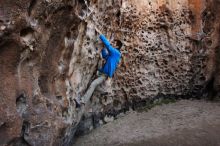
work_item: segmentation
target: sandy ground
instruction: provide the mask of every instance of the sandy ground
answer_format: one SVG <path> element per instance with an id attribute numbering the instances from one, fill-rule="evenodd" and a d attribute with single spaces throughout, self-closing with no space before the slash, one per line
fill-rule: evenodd
<path id="1" fill-rule="evenodd" d="M 89 134 L 78 138 L 73 146 L 220 146 L 220 104 L 219 102 L 195 101 L 191 101 L 183 100 L 175 103 L 154 107 L 153 109 L 147 112 L 130 112 L 123 117 L 110 123 L 103 126 L 93 131 Z"/>

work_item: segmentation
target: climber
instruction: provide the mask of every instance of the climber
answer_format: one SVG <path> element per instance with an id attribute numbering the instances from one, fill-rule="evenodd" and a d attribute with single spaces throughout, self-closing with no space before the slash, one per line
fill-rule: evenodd
<path id="1" fill-rule="evenodd" d="M 101 32 L 99 37 L 103 44 L 106 47 L 101 50 L 101 55 L 105 62 L 104 66 L 100 69 L 99 70 L 100 74 L 97 79 L 96 79 L 92 82 L 90 86 L 84 95 L 80 100 L 78 96 L 75 100 L 76 104 L 76 107 L 80 107 L 80 105 L 81 103 L 86 104 L 90 99 L 93 93 L 97 86 L 104 82 L 107 78 L 107 80 L 109 83 L 114 74 L 119 63 L 121 56 L 120 50 L 122 46 L 122 44 L 120 40 L 114 40 L 113 45 L 113 47 L 103 34 L 102 35 Z"/>

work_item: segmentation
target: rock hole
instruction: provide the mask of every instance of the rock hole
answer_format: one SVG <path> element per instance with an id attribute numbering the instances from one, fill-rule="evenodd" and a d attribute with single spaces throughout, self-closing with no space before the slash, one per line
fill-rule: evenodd
<path id="1" fill-rule="evenodd" d="M 90 48 L 88 51 L 89 54 L 92 54 L 92 50 Z"/>
<path id="2" fill-rule="evenodd" d="M 116 18 L 117 16 L 119 18 L 121 14 L 121 12 L 119 10 L 116 14 Z"/>
<path id="3" fill-rule="evenodd" d="M 59 100 L 62 100 L 62 96 L 60 95 L 55 97 Z"/>
<path id="4" fill-rule="evenodd" d="M 81 4 L 84 4 L 86 2 L 83 0 L 79 0 L 77 1 Z"/>
<path id="5" fill-rule="evenodd" d="M 36 0 L 32 0 L 30 3 L 28 10 L 28 14 L 30 17 L 31 13 L 31 12 L 37 1 Z"/>
<path id="6" fill-rule="evenodd" d="M 148 27 L 149 30 L 153 30 L 153 28 L 152 27 Z"/>
<path id="7" fill-rule="evenodd" d="M 169 27 L 165 24 L 163 24 L 159 26 L 161 27 L 159 28 L 166 30 L 168 30 Z"/>
<path id="8" fill-rule="evenodd" d="M 139 78 L 138 83 L 140 85 L 142 85 L 143 84 L 141 80 Z"/>
<path id="9" fill-rule="evenodd" d="M 209 48 L 212 44 L 212 40 L 208 40 L 206 43 Z"/>
<path id="10" fill-rule="evenodd" d="M 46 22 L 45 25 L 48 29 L 49 28 L 51 27 L 51 23 L 50 22 Z"/>
<path id="11" fill-rule="evenodd" d="M 27 28 L 21 30 L 20 32 L 20 36 L 23 37 L 27 36 L 28 35 L 33 33 L 34 31 L 31 27 L 27 27 Z"/>
<path id="12" fill-rule="evenodd" d="M 47 86 L 48 80 L 46 76 L 42 75 L 41 75 L 38 80 L 38 84 L 40 88 L 42 93 L 47 93 L 48 91 L 48 87 Z"/>
<path id="13" fill-rule="evenodd" d="M 167 60 L 163 60 L 163 63 L 166 65 L 168 65 L 168 61 Z"/>
<path id="14" fill-rule="evenodd" d="M 202 75 L 199 79 L 202 81 L 205 81 L 207 79 L 203 76 Z"/>
<path id="15" fill-rule="evenodd" d="M 54 14 L 59 12 L 60 11 L 70 11 L 74 8 L 70 5 L 65 5 L 67 6 L 62 6 L 56 9 L 53 13 Z"/>
<path id="16" fill-rule="evenodd" d="M 71 38 L 71 32 L 69 30 L 66 34 L 67 39 L 68 38 Z"/>
<path id="17" fill-rule="evenodd" d="M 121 102 L 118 100 L 114 100 L 113 102 L 113 106 L 115 107 L 119 107 L 117 106 L 121 105 Z"/>

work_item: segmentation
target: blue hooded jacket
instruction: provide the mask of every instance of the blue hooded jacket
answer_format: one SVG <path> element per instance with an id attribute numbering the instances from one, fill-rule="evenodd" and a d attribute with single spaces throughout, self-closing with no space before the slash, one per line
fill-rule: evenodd
<path id="1" fill-rule="evenodd" d="M 106 48 L 102 49 L 102 56 L 106 61 L 104 65 L 100 70 L 101 72 L 105 74 L 111 78 L 112 78 L 113 75 L 116 70 L 117 67 L 121 57 L 121 53 L 116 49 L 112 47 L 110 43 L 106 38 L 104 35 L 100 35 L 100 38 L 101 40 L 104 44 Z"/>

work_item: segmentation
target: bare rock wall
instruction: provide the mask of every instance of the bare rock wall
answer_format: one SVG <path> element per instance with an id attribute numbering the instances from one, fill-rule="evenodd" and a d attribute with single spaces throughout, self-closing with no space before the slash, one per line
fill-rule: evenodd
<path id="1" fill-rule="evenodd" d="M 178 97 L 196 97 L 201 96 L 205 93 L 218 93 L 220 84 L 219 75 L 219 14 L 220 2 L 216 0 L 154 0 L 74 0 L 70 1 L 66 0 L 16 0 L 2 0 L 0 4 L 0 101 L 0 145 L 13 145 L 17 144 L 32 145 L 68 145 L 72 140 L 75 128 L 77 113 L 73 99 L 84 94 L 88 86 L 95 77 L 99 59 L 96 40 L 98 36 L 95 27 L 99 29 L 110 39 L 120 39 L 124 45 L 122 49 L 122 60 L 114 77 L 111 88 L 112 92 L 104 95 L 99 92 L 95 92 L 91 103 L 87 108 L 87 113 L 81 123 L 78 134 L 92 129 L 116 117 L 119 113 L 127 110 L 131 107 L 139 106 L 139 102 L 167 96 Z"/>

